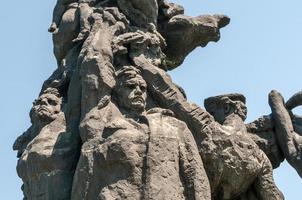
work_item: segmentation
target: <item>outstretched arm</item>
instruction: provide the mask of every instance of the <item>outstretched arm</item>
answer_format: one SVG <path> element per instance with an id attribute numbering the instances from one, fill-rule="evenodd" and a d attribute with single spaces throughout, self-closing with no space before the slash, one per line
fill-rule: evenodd
<path id="1" fill-rule="evenodd" d="M 294 130 L 290 116 L 286 108 L 285 107 L 283 98 L 280 93 L 276 91 L 272 91 L 269 95 L 269 103 L 271 107 L 273 119 L 274 119 L 276 130 L 276 136 L 282 150 L 287 160 L 296 170 L 302 178 L 302 163 L 301 159 L 302 143 L 302 137 L 297 134 Z"/>
<path id="2" fill-rule="evenodd" d="M 207 137 L 211 133 L 209 128 L 206 132 L 205 130 L 209 125 L 215 122 L 214 118 L 206 111 L 195 104 L 188 102 L 182 93 L 176 85 L 172 81 L 170 77 L 166 72 L 150 63 L 142 56 L 133 59 L 136 66 L 140 68 L 147 83 L 149 89 L 154 99 L 158 102 L 161 107 L 172 110 L 176 114 L 178 118 L 186 123 L 193 134 L 197 143 Z"/>

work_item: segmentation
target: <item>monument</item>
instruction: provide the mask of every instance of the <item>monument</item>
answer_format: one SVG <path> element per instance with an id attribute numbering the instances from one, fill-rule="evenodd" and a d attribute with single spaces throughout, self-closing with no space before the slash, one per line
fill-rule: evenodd
<path id="1" fill-rule="evenodd" d="M 53 35 L 54 52 L 58 66 L 52 75 L 44 82 L 41 91 L 30 112 L 32 126 L 17 138 L 13 146 L 18 158 L 17 172 L 23 183 L 22 188 L 25 200 L 92 200 L 96 199 L 165 200 L 280 200 L 284 199 L 282 192 L 275 185 L 272 172 L 286 159 L 302 177 L 301 151 L 302 147 L 302 118 L 292 113 L 292 109 L 302 104 L 302 93 L 296 93 L 286 104 L 278 91 L 272 91 L 269 95 L 269 104 L 272 110 L 272 115 L 263 116 L 248 124 L 244 123 L 247 112 L 245 104 L 246 98 L 241 94 L 227 94 L 206 98 L 204 109 L 187 100 L 184 90 L 173 82 L 167 71 L 177 68 L 196 47 L 205 47 L 210 41 L 217 42 L 220 37 L 220 29 L 229 24 L 230 20 L 226 15 L 203 15 L 195 17 L 186 16 L 182 6 L 163 0 L 57 0 L 49 30 Z"/>

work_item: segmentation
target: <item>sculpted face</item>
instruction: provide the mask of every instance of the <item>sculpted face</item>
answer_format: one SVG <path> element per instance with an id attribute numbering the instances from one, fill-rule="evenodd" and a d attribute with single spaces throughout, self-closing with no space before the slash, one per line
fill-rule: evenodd
<path id="1" fill-rule="evenodd" d="M 228 95 L 222 95 L 214 97 L 211 97 L 205 100 L 205 107 L 208 112 L 215 118 L 215 120 L 221 124 L 225 121 L 226 117 L 227 117 L 232 114 L 238 115 L 243 121 L 246 119 L 247 113 L 247 108 L 245 104 L 245 98 L 243 95 L 237 94 L 230 94 Z"/>
<path id="2" fill-rule="evenodd" d="M 237 113 L 243 120 L 244 122 L 247 117 L 247 108 L 245 104 L 241 102 L 239 102 L 238 109 L 237 108 Z"/>
<path id="3" fill-rule="evenodd" d="M 127 110 L 141 113 L 145 110 L 147 94 L 146 91 L 146 87 L 147 87 L 146 83 L 140 75 L 136 75 L 135 77 L 129 78 L 125 80 L 125 81 L 121 83 L 117 91 L 118 101 L 119 106 Z"/>
<path id="4" fill-rule="evenodd" d="M 226 117 L 232 114 L 235 114 L 241 117 L 241 118 L 244 122 L 247 116 L 247 108 L 243 102 L 237 101 L 228 101 L 224 102 L 215 108 L 210 114 L 211 114 L 214 116 L 215 120 L 221 124 L 225 121 Z"/>
<path id="5" fill-rule="evenodd" d="M 33 103 L 33 107 L 31 111 L 31 117 L 35 119 L 41 120 L 43 121 L 44 120 L 48 121 L 49 120 L 54 120 L 57 113 L 58 114 L 61 110 L 61 99 L 55 95 L 53 94 L 47 93 L 42 95 Z"/>

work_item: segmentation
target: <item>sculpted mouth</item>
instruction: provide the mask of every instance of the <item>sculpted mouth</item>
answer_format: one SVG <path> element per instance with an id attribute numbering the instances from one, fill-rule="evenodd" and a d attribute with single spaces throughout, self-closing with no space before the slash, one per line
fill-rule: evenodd
<path id="1" fill-rule="evenodd" d="M 145 100 L 141 97 L 134 97 L 133 100 L 133 102 L 145 103 Z"/>
<path id="2" fill-rule="evenodd" d="M 40 111 L 44 111 L 49 112 L 48 108 L 45 106 L 40 106 L 38 109 L 39 113 Z"/>

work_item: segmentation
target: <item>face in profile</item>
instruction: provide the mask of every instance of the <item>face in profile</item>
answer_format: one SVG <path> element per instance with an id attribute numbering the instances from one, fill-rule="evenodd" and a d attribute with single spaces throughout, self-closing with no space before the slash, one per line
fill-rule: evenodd
<path id="1" fill-rule="evenodd" d="M 58 114 L 61 110 L 61 99 L 55 95 L 53 94 L 47 93 L 42 95 L 33 103 L 33 107 L 31 111 L 31 117 L 35 119 L 50 121 L 48 120 L 54 120 L 57 113 Z"/>
<path id="2" fill-rule="evenodd" d="M 146 83 L 141 76 L 137 75 L 137 76 L 128 79 L 123 82 L 120 86 L 117 91 L 118 101 L 119 106 L 120 106 L 127 110 L 132 111 L 138 112 L 142 112 L 145 110 L 147 94 L 146 93 L 146 87 L 147 87 Z"/>
<path id="3" fill-rule="evenodd" d="M 205 100 L 205 105 L 206 109 L 215 119 L 218 123 L 223 124 L 227 117 L 233 114 L 237 115 L 244 121 L 245 121 L 247 114 L 247 108 L 245 104 L 245 98 L 243 95 L 237 94 L 231 94 L 229 95 L 222 95 L 214 97 L 211 97 Z"/>
<path id="4" fill-rule="evenodd" d="M 247 117 L 247 111 L 248 113 L 247 108 L 245 104 L 246 103 L 240 102 L 238 102 L 236 106 L 237 108 L 237 109 L 236 113 L 241 117 L 243 121 L 245 121 Z"/>

